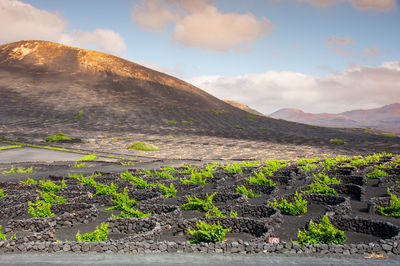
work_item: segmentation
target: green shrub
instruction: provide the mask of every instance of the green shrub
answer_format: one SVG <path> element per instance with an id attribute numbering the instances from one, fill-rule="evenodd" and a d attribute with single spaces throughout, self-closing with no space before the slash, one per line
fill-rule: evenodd
<path id="1" fill-rule="evenodd" d="M 118 185 L 112 182 L 110 185 L 101 184 L 99 183 L 95 185 L 96 190 L 96 194 L 95 192 L 94 196 L 101 195 L 111 195 L 115 193 L 116 193 L 117 189 L 118 189 Z"/>
<path id="2" fill-rule="evenodd" d="M 273 172 L 275 172 L 278 170 L 287 166 L 287 163 L 284 161 L 286 160 L 266 160 L 268 161 L 264 161 L 265 165 L 263 168 L 265 175 L 269 176 L 273 176 Z"/>
<path id="3" fill-rule="evenodd" d="M 1 240 L 5 241 L 6 239 L 6 234 L 5 234 L 1 231 L 0 232 L 0 240 Z M 0 225 L 0 230 L 2 229 L 2 225 Z"/>
<path id="4" fill-rule="evenodd" d="M 231 231 L 231 228 L 223 228 L 219 223 L 210 225 L 200 220 L 196 223 L 196 225 L 199 230 L 188 230 L 189 234 L 190 234 L 194 237 L 190 240 L 190 243 L 211 242 L 222 242 L 225 238 L 226 233 Z"/>
<path id="5" fill-rule="evenodd" d="M 307 171 L 311 171 L 313 169 L 318 167 L 317 165 L 311 164 L 310 165 L 300 166 L 299 166 L 302 170 Z"/>
<path id="6" fill-rule="evenodd" d="M 172 120 L 168 120 L 167 123 L 169 125 L 175 125 L 178 123 L 176 121 Z"/>
<path id="7" fill-rule="evenodd" d="M 95 182 L 93 174 L 92 176 L 85 176 L 81 175 L 81 177 L 77 178 L 77 181 L 82 184 L 86 186 L 96 186 L 96 180 Z"/>
<path id="8" fill-rule="evenodd" d="M 57 185 L 50 180 L 46 180 L 44 179 L 39 181 L 40 185 L 40 187 L 46 191 L 47 192 L 58 192 L 62 189 L 60 188 L 66 187 L 66 185 L 63 178 L 60 185 Z"/>
<path id="9" fill-rule="evenodd" d="M 4 193 L 3 189 L 0 189 L 0 199 L 1 197 L 5 197 L 9 194 L 4 194 Z"/>
<path id="10" fill-rule="evenodd" d="M 47 203 L 44 201 L 38 200 L 38 197 L 34 203 L 29 201 L 28 204 L 28 213 L 32 216 L 38 218 L 52 217 L 56 215 L 55 214 L 51 212 L 51 208 L 52 204 L 48 203 Z"/>
<path id="11" fill-rule="evenodd" d="M 100 228 L 101 229 L 99 229 L 98 225 L 94 231 L 90 233 L 86 233 L 82 235 L 81 235 L 79 231 L 78 232 L 76 235 L 76 240 L 80 242 L 90 242 L 107 241 L 109 233 L 108 230 L 108 224 L 106 223 L 101 223 Z"/>
<path id="12" fill-rule="evenodd" d="M 165 179 L 175 179 L 175 177 L 170 173 L 162 171 L 160 172 L 155 171 L 155 174 L 159 177 Z"/>
<path id="13" fill-rule="evenodd" d="M 386 176 L 389 174 L 384 171 L 379 169 L 374 169 L 374 171 L 370 173 L 366 174 L 366 177 L 369 179 L 378 179 L 384 176 Z"/>
<path id="14" fill-rule="evenodd" d="M 181 209 L 184 210 L 196 210 L 204 212 L 207 212 L 210 208 L 214 206 L 212 201 L 214 196 L 218 193 L 214 192 L 213 194 L 209 196 L 210 195 L 206 194 L 206 200 L 202 200 L 196 197 L 197 196 L 189 197 L 191 196 L 186 196 L 188 203 L 181 205 Z"/>
<path id="15" fill-rule="evenodd" d="M 224 169 L 231 173 L 240 173 L 240 175 L 243 175 L 243 172 L 241 167 L 240 164 L 236 163 L 232 163 L 232 164 L 227 165 L 229 166 L 224 167 Z"/>
<path id="16" fill-rule="evenodd" d="M 48 193 L 44 191 L 36 190 L 36 192 L 40 194 L 40 195 L 46 203 L 55 204 L 63 204 L 67 201 L 66 200 L 64 197 L 60 196 L 58 196 L 52 193 Z"/>
<path id="17" fill-rule="evenodd" d="M 84 110 L 80 110 L 80 111 L 76 116 L 75 114 L 74 119 L 77 119 L 83 114 Z"/>
<path id="18" fill-rule="evenodd" d="M 91 161 L 96 159 L 97 157 L 97 155 L 95 154 L 91 154 L 87 155 L 77 160 L 80 161 Z"/>
<path id="19" fill-rule="evenodd" d="M 63 133 L 57 133 L 57 134 L 46 137 L 45 140 L 48 142 L 58 142 L 64 140 L 72 140 L 72 139 L 68 137 Z"/>
<path id="20" fill-rule="evenodd" d="M 342 139 L 331 139 L 328 141 L 332 144 L 337 145 L 344 145 L 345 143 L 346 142 Z"/>
<path id="21" fill-rule="evenodd" d="M 307 230 L 301 231 L 300 229 L 298 232 L 298 240 L 292 242 L 302 245 L 309 243 L 310 244 L 344 244 L 347 238 L 343 231 L 337 229 L 331 224 L 327 215 L 322 218 L 322 222 L 321 224 L 310 222 Z"/>
<path id="22" fill-rule="evenodd" d="M 167 171 L 172 174 L 174 174 L 176 171 L 174 167 L 170 166 L 168 166 L 160 168 L 161 171 Z"/>
<path id="23" fill-rule="evenodd" d="M 240 129 L 240 130 L 244 129 L 244 127 L 239 125 L 235 125 L 234 128 L 236 129 Z"/>
<path id="24" fill-rule="evenodd" d="M 107 210 L 124 210 L 127 208 L 132 208 L 133 206 L 138 204 L 135 199 L 130 199 L 128 193 L 127 194 L 127 189 L 125 186 L 123 193 L 114 193 L 113 195 L 113 199 L 111 199 L 114 204 L 115 205 L 106 209 Z"/>
<path id="25" fill-rule="evenodd" d="M 323 173 L 318 173 L 320 174 L 314 175 L 315 179 L 314 178 L 314 183 L 330 185 L 328 184 L 340 184 L 341 182 L 341 180 L 340 179 L 336 179 L 336 177 L 333 177 L 331 178 L 327 175 Z M 323 179 L 318 178 L 320 177 L 323 177 Z"/>
<path id="26" fill-rule="evenodd" d="M 191 175 L 190 179 L 184 178 L 186 179 L 180 179 L 180 182 L 184 184 L 196 184 L 200 185 L 205 186 L 207 180 L 205 177 L 203 180 L 203 174 L 202 172 L 198 172 L 195 170 L 193 170 Z"/>
<path id="27" fill-rule="evenodd" d="M 7 170 L 2 171 L 2 174 L 15 174 L 16 172 L 13 166 L 12 166 L 10 170 L 7 171 Z"/>
<path id="28" fill-rule="evenodd" d="M 319 162 L 321 160 L 317 157 L 310 159 L 303 158 L 299 160 L 298 159 L 298 164 L 301 165 L 306 165 Z"/>
<path id="29" fill-rule="evenodd" d="M 287 202 L 286 198 L 282 200 L 282 203 L 278 203 L 276 199 L 273 200 L 275 201 L 270 203 L 270 206 L 278 208 L 281 212 L 283 214 L 289 215 L 296 216 L 307 213 L 307 201 L 303 199 L 302 200 L 302 195 L 296 192 L 295 197 L 294 196 L 295 203 Z"/>
<path id="30" fill-rule="evenodd" d="M 259 127 L 260 130 L 266 131 L 268 129 L 264 127 Z"/>
<path id="31" fill-rule="evenodd" d="M 154 145 L 144 142 L 136 142 L 127 147 L 129 148 L 128 149 L 140 150 L 145 151 L 157 151 L 160 149 Z"/>
<path id="32" fill-rule="evenodd" d="M 274 186 L 277 184 L 270 179 L 267 179 L 264 174 L 263 171 L 258 172 L 260 173 L 256 173 L 257 177 L 253 177 L 247 178 L 245 179 L 250 183 L 248 184 L 263 185 Z"/>
<path id="33" fill-rule="evenodd" d="M 257 195 L 253 193 L 252 189 L 249 190 L 243 185 L 239 186 L 237 186 L 236 191 L 239 194 L 241 194 L 245 195 L 250 198 L 260 197 L 260 195 Z"/>
<path id="34" fill-rule="evenodd" d="M 239 214 L 231 209 L 230 211 L 230 215 L 229 216 L 233 218 L 237 217 L 238 215 Z"/>
<path id="35" fill-rule="evenodd" d="M 26 181 L 22 181 L 22 180 L 19 182 L 23 184 L 34 185 L 38 183 L 37 181 L 33 179 L 28 177 Z"/>
<path id="36" fill-rule="evenodd" d="M 131 177 L 131 181 L 130 183 L 134 185 L 139 189 L 145 189 L 149 188 L 153 186 L 155 186 L 155 184 L 149 183 L 141 178 L 143 177 L 137 177 L 133 176 Z"/>
<path id="37" fill-rule="evenodd" d="M 112 215 L 111 219 L 120 218 L 141 218 L 150 217 L 151 215 L 151 213 L 142 213 L 141 211 L 126 207 L 123 207 L 123 212 L 122 210 L 119 216 Z"/>
<path id="38" fill-rule="evenodd" d="M 220 210 L 215 206 L 213 205 L 211 210 L 210 210 L 204 215 L 207 217 L 216 217 L 225 218 L 226 216 L 222 214 Z"/>
<path id="39" fill-rule="evenodd" d="M 81 163 L 75 162 L 74 167 L 77 168 L 82 168 L 86 167 L 86 163 Z"/>
<path id="40" fill-rule="evenodd" d="M 390 192 L 389 188 L 387 191 L 388 195 L 390 195 L 391 198 L 389 206 L 386 207 L 378 206 L 377 207 L 378 210 L 382 215 L 387 216 L 399 218 L 400 216 L 400 198 Z"/>
<path id="41" fill-rule="evenodd" d="M 311 194 L 317 194 L 334 195 L 334 196 L 338 195 L 337 191 L 334 189 L 325 184 L 317 183 L 313 183 L 311 184 L 310 185 L 310 189 L 305 191 L 302 191 L 302 193 Z"/>
<path id="42" fill-rule="evenodd" d="M 259 161 L 244 161 L 238 164 L 242 167 L 255 167 L 259 166 L 261 162 Z"/>
<path id="43" fill-rule="evenodd" d="M 163 194 L 164 198 L 172 198 L 176 196 L 177 191 L 174 186 L 172 182 L 169 187 L 166 186 L 160 183 L 158 183 L 158 186 L 161 193 Z"/>

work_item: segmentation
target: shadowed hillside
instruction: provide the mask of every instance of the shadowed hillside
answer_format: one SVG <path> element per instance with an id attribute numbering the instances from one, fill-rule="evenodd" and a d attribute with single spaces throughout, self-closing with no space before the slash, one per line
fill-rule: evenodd
<path id="1" fill-rule="evenodd" d="M 181 80 L 114 56 L 98 52 L 66 46 L 46 41 L 21 41 L 0 46 L 0 133 L 24 130 L 28 134 L 31 129 L 43 135 L 59 130 L 65 131 L 72 130 L 107 132 L 124 132 L 170 134 L 185 134 L 219 136 L 224 137 L 254 139 L 296 144 L 329 145 L 329 139 L 336 138 L 352 140 L 352 146 L 367 141 L 377 142 L 377 146 L 397 148 L 398 139 L 381 139 L 372 134 L 368 134 L 361 130 L 313 128 L 306 125 L 277 120 L 271 118 L 251 115 L 240 109 L 232 106 Z"/>

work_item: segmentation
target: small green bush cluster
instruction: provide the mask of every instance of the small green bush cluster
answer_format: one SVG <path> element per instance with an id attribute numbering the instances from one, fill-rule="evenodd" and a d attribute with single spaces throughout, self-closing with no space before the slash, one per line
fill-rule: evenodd
<path id="1" fill-rule="evenodd" d="M 223 228 L 223 226 L 221 226 L 219 222 L 216 224 L 208 224 L 200 220 L 195 224 L 198 228 L 198 230 L 188 230 L 189 234 L 193 235 L 192 236 L 192 240 L 191 238 L 190 243 L 211 242 L 220 242 L 224 240 L 227 233 L 231 231 L 231 228 Z"/>
<path id="2" fill-rule="evenodd" d="M 28 177 L 26 181 L 22 181 L 22 180 L 19 182 L 23 184 L 34 185 L 38 183 L 37 181 L 33 179 Z"/>
<path id="3" fill-rule="evenodd" d="M 298 232 L 298 240 L 292 242 L 302 245 L 309 243 L 310 244 L 344 244 L 347 238 L 343 231 L 337 229 L 331 224 L 327 215 L 322 218 L 322 223 L 320 224 L 310 221 L 308 228 L 308 230 L 301 231 L 300 229 Z"/>
<path id="4" fill-rule="evenodd" d="M 234 163 L 227 165 L 228 166 L 224 167 L 224 169 L 231 173 L 240 173 L 238 174 L 243 175 L 243 172 L 240 164 L 238 163 Z"/>
<path id="5" fill-rule="evenodd" d="M 33 172 L 33 168 L 32 166 L 26 169 L 19 169 L 15 170 L 13 165 L 10 170 L 7 171 L 7 170 L 2 171 L 2 174 L 7 174 L 24 173 L 31 173 Z"/>
<path id="6" fill-rule="evenodd" d="M 128 149 L 140 150 L 145 151 L 157 151 L 160 149 L 154 145 L 144 142 L 136 142 L 127 147 L 129 148 Z"/>
<path id="7" fill-rule="evenodd" d="M 52 217 L 56 215 L 55 214 L 51 212 L 51 208 L 52 204 L 50 203 L 48 203 L 42 200 L 38 200 L 38 197 L 35 202 L 28 202 L 28 213 L 32 216 L 38 218 Z"/>
<path id="8" fill-rule="evenodd" d="M 113 199 L 111 199 L 114 204 L 115 205 L 106 209 L 107 210 L 124 210 L 128 208 L 132 208 L 133 206 L 138 204 L 135 199 L 130 199 L 128 193 L 127 194 L 127 189 L 125 186 L 123 193 L 114 193 L 113 195 Z"/>
<path id="9" fill-rule="evenodd" d="M 160 168 L 161 171 L 167 171 L 172 174 L 174 174 L 176 171 L 174 167 L 170 166 L 168 166 Z"/>
<path id="10" fill-rule="evenodd" d="M 328 184 L 340 184 L 341 182 L 341 180 L 340 179 L 336 179 L 336 177 L 334 177 L 330 178 L 327 174 L 323 173 L 319 173 L 316 175 L 314 175 L 315 179 L 314 178 L 314 183 L 330 185 Z M 324 179 L 321 179 L 322 178 Z"/>
<path id="11" fill-rule="evenodd" d="M 250 198 L 260 197 L 260 195 L 257 195 L 253 193 L 252 189 L 249 190 L 243 185 L 239 186 L 237 186 L 236 191 L 239 194 L 241 194 L 245 195 Z"/>
<path id="12" fill-rule="evenodd" d="M 57 133 L 57 134 L 46 137 L 45 140 L 48 142 L 58 142 L 64 140 L 72 140 L 72 139 L 68 137 L 63 133 Z"/>
<path id="13" fill-rule="evenodd" d="M 302 194 L 297 192 L 296 193 L 294 198 L 295 202 L 296 203 L 287 202 L 286 198 L 282 200 L 282 203 L 278 203 L 276 199 L 273 200 L 275 201 L 270 203 L 270 206 L 278 208 L 281 212 L 283 214 L 289 215 L 296 216 L 307 213 L 307 201 L 303 199 L 302 198 Z"/>
<path id="14" fill-rule="evenodd" d="M 200 185 L 205 186 L 207 180 L 205 177 L 203 180 L 203 175 L 208 172 L 198 172 L 194 169 L 192 171 L 190 179 L 184 178 L 186 179 L 180 179 L 180 182 L 184 184 L 196 184 Z"/>
<path id="15" fill-rule="evenodd" d="M 141 178 L 143 177 L 138 177 L 132 176 L 131 181 L 130 183 L 134 185 L 139 189 L 145 189 L 149 188 L 153 186 L 155 186 L 155 184 L 149 183 Z"/>
<path id="16" fill-rule="evenodd" d="M 81 163 L 75 162 L 74 165 L 75 168 L 85 168 L 86 167 L 86 163 Z"/>
<path id="17" fill-rule="evenodd" d="M 159 172 L 155 171 L 156 176 L 160 177 L 158 178 L 169 179 L 175 179 L 175 177 L 169 172 L 161 171 Z"/>
<path id="18" fill-rule="evenodd" d="M 177 190 L 174 186 L 172 182 L 169 187 L 166 186 L 160 183 L 158 183 L 158 186 L 161 193 L 163 194 L 164 198 L 172 198 L 176 196 Z"/>
<path id="19" fill-rule="evenodd" d="M 46 203 L 55 204 L 63 204 L 67 201 L 66 200 L 64 197 L 56 195 L 52 193 L 48 193 L 44 191 L 36 190 L 37 193 L 40 194 L 40 195 Z"/>
<path id="20" fill-rule="evenodd" d="M 101 229 L 99 229 L 98 225 L 94 231 L 90 233 L 86 233 L 82 235 L 81 235 L 79 231 L 78 232 L 76 235 L 76 240 L 82 242 L 90 242 L 107 241 L 109 233 L 108 230 L 108 224 L 106 223 L 101 223 L 100 228 Z"/>
<path id="21" fill-rule="evenodd" d="M 95 185 L 96 191 L 94 195 L 94 196 L 101 195 L 112 195 L 117 192 L 118 186 L 118 185 L 111 182 L 111 184 L 110 185 L 102 184 L 99 183 Z"/>
<path id="22" fill-rule="evenodd" d="M 310 165 L 299 166 L 302 170 L 307 171 L 311 171 L 313 169 L 318 167 L 319 166 L 312 164 L 308 164 Z"/>
<path id="23" fill-rule="evenodd" d="M 264 161 L 265 166 L 263 168 L 265 175 L 269 176 L 273 176 L 273 173 L 277 171 L 282 168 L 286 167 L 287 165 L 288 164 L 284 161 L 286 160 L 266 160 L 268 161 Z"/>
<path id="24" fill-rule="evenodd" d="M 50 180 L 43 179 L 39 181 L 40 185 L 40 186 L 44 191 L 49 192 L 58 192 L 62 189 L 61 188 L 67 187 L 66 186 L 64 179 L 62 180 L 60 185 L 57 185 Z"/>
<path id="25" fill-rule="evenodd" d="M 326 184 L 322 183 L 314 183 L 310 184 L 310 188 L 309 190 L 301 191 L 301 193 L 312 194 L 316 194 L 333 195 L 335 196 L 338 195 L 338 194 L 336 190 L 330 187 Z"/>
<path id="26" fill-rule="evenodd" d="M 85 176 L 81 175 L 81 177 L 77 178 L 77 181 L 85 186 L 96 186 L 97 183 L 96 182 L 93 175 L 91 176 Z"/>
<path id="27" fill-rule="evenodd" d="M 250 183 L 248 184 L 263 185 L 274 186 L 277 184 L 270 179 L 266 178 L 263 172 L 263 171 L 258 172 L 260 173 L 256 173 L 256 176 L 258 177 L 250 177 L 245 179 Z"/>
<path id="28" fill-rule="evenodd" d="M 226 216 L 222 214 L 222 212 L 214 205 L 213 205 L 211 210 L 210 210 L 204 215 L 207 217 L 216 217 L 225 218 Z"/>
<path id="29" fill-rule="evenodd" d="M 346 142 L 342 139 L 331 139 L 328 141 L 332 144 L 337 145 L 344 145 L 345 143 Z"/>
<path id="30" fill-rule="evenodd" d="M 386 207 L 380 206 L 377 207 L 378 210 L 382 215 L 387 216 L 399 218 L 400 216 L 400 198 L 390 192 L 389 188 L 387 191 L 388 195 L 390 195 L 391 198 L 389 206 Z"/>
<path id="31" fill-rule="evenodd" d="M 3 189 L 0 189 L 0 199 L 1 197 L 5 197 L 9 194 L 4 194 L 4 193 Z"/>
<path id="32" fill-rule="evenodd" d="M 376 168 L 375 167 L 374 171 L 367 174 L 366 175 L 367 178 L 370 179 L 378 179 L 384 176 L 386 176 L 389 174 L 384 171 Z"/>
<path id="33" fill-rule="evenodd" d="M 196 197 L 197 196 L 189 197 L 191 196 L 186 196 L 188 203 L 181 205 L 181 209 L 186 210 L 196 210 L 204 212 L 207 212 L 210 208 L 214 206 L 213 201 L 212 203 L 213 198 L 217 193 L 215 192 L 211 195 L 206 194 L 206 200 L 202 200 Z"/>

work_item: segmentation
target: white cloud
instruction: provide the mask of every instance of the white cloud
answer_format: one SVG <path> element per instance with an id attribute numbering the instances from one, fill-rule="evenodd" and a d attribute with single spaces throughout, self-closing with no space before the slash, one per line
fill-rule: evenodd
<path id="1" fill-rule="evenodd" d="M 351 45 L 355 44 L 357 42 L 356 41 L 349 37 L 329 37 L 325 39 L 325 40 L 329 48 L 336 52 L 338 54 L 344 56 L 348 56 L 353 54 L 352 50 L 348 47 Z"/>
<path id="2" fill-rule="evenodd" d="M 226 13 L 222 13 L 208 0 L 194 0 L 190 1 L 178 0 L 142 0 L 142 6 L 136 6 L 132 16 L 133 20 L 137 22 L 142 28 L 150 30 L 165 30 L 170 23 L 173 23 L 173 30 L 171 36 L 173 40 L 182 45 L 197 47 L 208 50 L 225 51 L 241 48 L 250 45 L 263 36 L 267 36 L 274 25 L 264 17 L 260 19 L 251 14 Z"/>
<path id="3" fill-rule="evenodd" d="M 270 71 L 260 74 L 250 74 L 232 77 L 211 76 L 197 77 L 192 78 L 187 81 L 221 99 L 230 99 L 240 102 L 266 114 L 271 113 L 281 108 L 298 108 L 308 112 L 329 112 L 336 113 L 361 108 L 372 108 L 400 101 L 400 61 L 383 63 L 380 67 L 362 66 L 353 66 L 341 72 L 319 77 L 293 72 L 284 72 Z"/>
<path id="4" fill-rule="evenodd" d="M 111 30 L 97 29 L 93 32 L 76 31 L 71 34 L 66 32 L 67 21 L 57 13 L 38 9 L 31 5 L 17 0 L 0 0 L 0 29 L 0 43 L 5 43 L 22 40 L 45 40 L 59 42 L 66 44 L 87 47 L 92 46 L 102 51 L 122 56 L 125 50 L 125 44 L 123 38 L 117 33 Z"/>

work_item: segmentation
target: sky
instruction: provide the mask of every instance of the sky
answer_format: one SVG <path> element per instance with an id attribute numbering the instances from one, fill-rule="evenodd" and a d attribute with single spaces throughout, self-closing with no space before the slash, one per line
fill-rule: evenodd
<path id="1" fill-rule="evenodd" d="M 281 108 L 297 108 L 307 112 L 323 112 L 338 113 L 350 110 L 374 108 L 400 101 L 400 1 L 391 0 L 192 0 L 21 0 L 0 0 L 0 44 L 23 40 L 48 40 L 78 47 L 97 50 L 115 55 L 182 79 L 219 98 L 238 101 L 268 115 Z"/>

